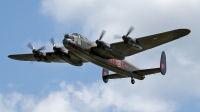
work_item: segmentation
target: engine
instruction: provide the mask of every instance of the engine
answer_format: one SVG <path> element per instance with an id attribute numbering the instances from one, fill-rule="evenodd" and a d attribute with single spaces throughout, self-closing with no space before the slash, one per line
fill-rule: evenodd
<path id="1" fill-rule="evenodd" d="M 111 50 L 111 49 L 110 45 L 100 40 L 96 40 L 97 47 L 102 49 L 103 50 L 108 50 L 106 51 L 110 50 Z"/>
<path id="2" fill-rule="evenodd" d="M 81 66 L 83 64 L 81 60 L 78 58 L 74 56 L 72 56 L 74 55 L 69 52 L 67 53 L 68 52 L 61 50 L 59 47 L 58 49 L 54 49 L 54 51 L 55 55 L 59 57 L 65 61 L 73 65 L 77 66 Z"/>
<path id="3" fill-rule="evenodd" d="M 133 39 L 129 37 L 125 36 L 122 37 L 124 41 L 124 44 L 126 44 L 130 46 L 131 47 L 132 47 L 137 50 L 141 50 L 142 48 L 140 44 L 138 43 L 136 39 Z"/>
<path id="4" fill-rule="evenodd" d="M 67 53 L 67 50 L 62 47 L 60 47 L 56 46 L 54 39 L 55 38 L 51 38 L 50 41 L 51 42 L 53 46 L 54 54 L 61 59 L 75 66 L 81 66 L 83 63 L 81 59 L 75 56 L 68 51 Z M 64 38 L 73 39 L 74 39 L 73 36 L 69 35 L 70 34 L 65 34 Z"/>
<path id="5" fill-rule="evenodd" d="M 47 62 L 48 61 L 46 57 L 45 53 L 44 53 L 40 51 L 35 51 L 34 53 L 33 51 L 34 57 L 37 61 L 42 61 Z"/>
<path id="6" fill-rule="evenodd" d="M 112 48 L 109 44 L 104 42 L 100 40 L 96 40 L 97 47 L 103 50 L 104 50 L 111 55 L 116 58 L 122 60 L 125 58 L 123 54 L 121 53 L 120 53 L 114 49 L 112 49 Z"/>

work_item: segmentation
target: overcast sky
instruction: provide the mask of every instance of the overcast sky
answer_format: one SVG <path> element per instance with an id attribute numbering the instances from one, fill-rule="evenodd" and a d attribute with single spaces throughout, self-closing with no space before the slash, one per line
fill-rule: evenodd
<path id="1" fill-rule="evenodd" d="M 199 74 L 200 66 L 200 41 L 199 37 L 200 21 L 200 0 L 114 0 L 83 0 L 36 0 L 32 1 L 0 0 L 0 32 L 1 44 L 0 49 L 1 53 L 0 66 L 0 112 L 77 112 L 81 111 L 86 112 L 90 111 L 105 112 L 115 111 L 140 112 L 186 112 L 190 111 L 195 112 L 200 112 L 200 72 Z M 135 27 L 134 31 L 129 36 L 136 38 L 181 28 L 187 28 L 192 31 L 189 35 L 177 40 L 132 56 L 125 59 L 142 69 L 158 67 L 160 59 L 161 52 L 165 50 L 167 57 L 167 73 L 163 77 L 160 73 L 148 76 L 143 81 L 137 80 L 132 86 L 130 79 L 122 79 L 110 80 L 107 84 L 103 83 L 101 75 L 102 68 L 91 63 L 87 63 L 80 67 L 76 67 L 66 63 L 62 64 L 54 63 L 23 62 L 9 59 L 7 56 L 10 54 L 31 53 L 31 50 L 26 46 L 30 41 L 36 49 L 44 45 L 48 46 L 45 51 L 53 51 L 49 39 L 54 37 L 57 45 L 62 46 L 63 33 L 80 33 L 92 41 L 98 39 L 102 30 L 106 30 L 106 34 L 102 40 L 110 43 L 120 41 L 120 39 L 116 40 L 113 39 L 114 35 L 124 35 L 131 26 Z"/>

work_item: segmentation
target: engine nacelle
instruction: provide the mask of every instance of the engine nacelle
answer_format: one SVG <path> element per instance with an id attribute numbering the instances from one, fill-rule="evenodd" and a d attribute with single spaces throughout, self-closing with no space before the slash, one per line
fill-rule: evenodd
<path id="1" fill-rule="evenodd" d="M 103 50 L 111 50 L 111 49 L 110 45 L 100 40 L 96 40 L 97 47 L 102 49 Z"/>
<path id="2" fill-rule="evenodd" d="M 117 51 L 113 49 L 112 48 L 110 45 L 100 40 L 97 40 L 96 43 L 98 48 L 99 48 L 106 51 L 111 55 L 116 58 L 120 60 L 123 60 L 125 58 L 123 54 L 118 52 L 119 51 Z"/>
<path id="3" fill-rule="evenodd" d="M 54 51 L 55 55 L 67 62 L 75 66 L 82 66 L 83 64 L 83 62 L 79 59 L 76 57 L 72 55 L 74 54 L 69 54 L 69 51 L 68 53 L 64 51 L 55 51 L 55 53 Z"/>
<path id="4" fill-rule="evenodd" d="M 34 57 L 37 61 L 41 61 L 48 62 L 48 61 L 45 54 L 42 52 L 39 51 L 34 53 Z"/>
<path id="5" fill-rule="evenodd" d="M 142 48 L 140 44 L 138 43 L 136 39 L 133 39 L 129 37 L 125 36 L 122 37 L 124 41 L 124 44 L 126 44 L 130 46 L 131 47 L 132 47 L 137 50 L 141 50 Z"/>

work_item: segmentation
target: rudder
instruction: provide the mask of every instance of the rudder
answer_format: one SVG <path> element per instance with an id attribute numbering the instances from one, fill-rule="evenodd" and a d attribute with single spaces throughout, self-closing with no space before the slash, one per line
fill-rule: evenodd
<path id="1" fill-rule="evenodd" d="M 109 79 L 107 76 L 108 74 L 109 76 L 109 70 L 105 68 L 103 68 L 102 74 L 102 78 L 105 84 L 106 83 L 107 83 Z"/>
<path id="2" fill-rule="evenodd" d="M 166 73 L 167 68 L 166 63 L 166 55 L 164 51 L 163 51 L 161 55 L 160 64 L 160 70 L 162 75 L 165 75 Z"/>

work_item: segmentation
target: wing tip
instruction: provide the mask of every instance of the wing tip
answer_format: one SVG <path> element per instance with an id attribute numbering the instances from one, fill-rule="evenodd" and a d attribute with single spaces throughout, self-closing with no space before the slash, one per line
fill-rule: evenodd
<path id="1" fill-rule="evenodd" d="M 15 60 L 17 60 L 17 58 L 13 55 L 8 55 L 8 58 Z"/>
<path id="2" fill-rule="evenodd" d="M 188 34 L 192 31 L 190 29 L 184 28 L 182 29 L 178 29 L 179 33 L 183 36 L 189 35 Z"/>
<path id="3" fill-rule="evenodd" d="M 8 55 L 8 59 L 9 58 L 13 59 L 12 55 Z"/>

